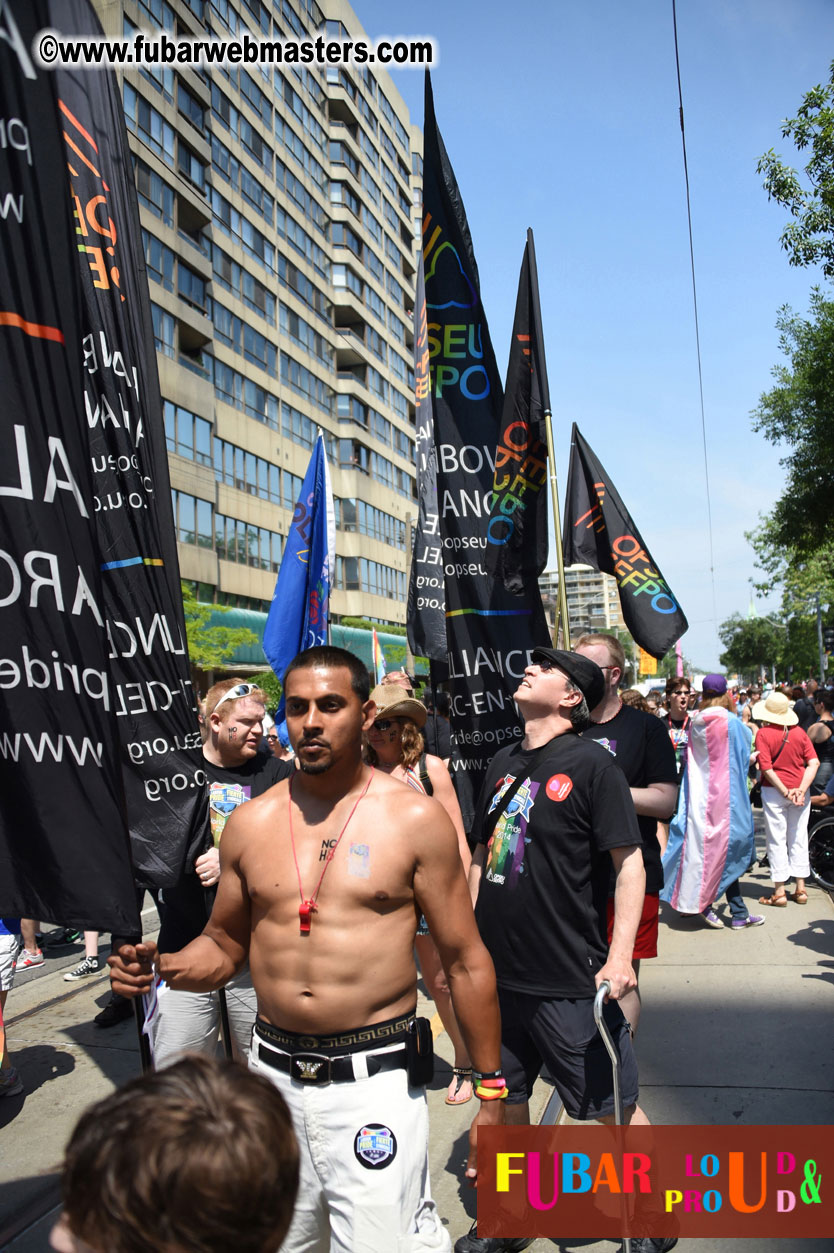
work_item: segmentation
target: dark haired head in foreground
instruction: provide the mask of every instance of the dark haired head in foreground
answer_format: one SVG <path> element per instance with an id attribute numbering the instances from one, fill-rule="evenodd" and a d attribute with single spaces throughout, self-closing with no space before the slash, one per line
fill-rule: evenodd
<path id="1" fill-rule="evenodd" d="M 286 1104 L 274 1086 L 237 1063 L 216 1061 L 194 1054 L 167 1069 L 137 1079 L 89 1108 L 81 1117 L 67 1146 L 62 1181 L 64 1212 L 51 1237 L 51 1246 L 61 1253 L 226 1253 L 275 1253 L 290 1225 L 298 1186 L 298 1149 Z"/>

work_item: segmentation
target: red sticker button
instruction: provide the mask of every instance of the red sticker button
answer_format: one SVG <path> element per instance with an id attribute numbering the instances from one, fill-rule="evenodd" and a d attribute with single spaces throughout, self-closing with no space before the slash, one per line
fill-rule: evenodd
<path id="1" fill-rule="evenodd" d="M 572 790 L 573 784 L 572 780 L 569 776 L 562 774 L 556 774 L 549 779 L 546 785 L 546 794 L 552 801 L 559 802 L 565 800 Z"/>

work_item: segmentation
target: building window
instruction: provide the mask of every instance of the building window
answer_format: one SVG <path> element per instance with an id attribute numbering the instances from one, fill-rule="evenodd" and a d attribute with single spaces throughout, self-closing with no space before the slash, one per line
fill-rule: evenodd
<path id="1" fill-rule="evenodd" d="M 151 302 L 151 310 L 154 335 L 154 344 L 156 351 L 172 358 L 176 358 L 176 330 L 174 318 L 159 306 Z"/>
<path id="2" fill-rule="evenodd" d="M 143 206 L 162 220 L 165 225 L 174 227 L 174 191 L 160 176 L 149 168 L 146 163 L 137 158 L 135 162 L 136 182 L 139 201 Z"/>
<path id="3" fill-rule="evenodd" d="M 163 410 L 167 450 L 207 466 L 212 466 L 211 441 L 211 424 L 183 407 L 167 400 L 163 400 Z"/>
<path id="4" fill-rule="evenodd" d="M 213 507 L 211 503 L 174 489 L 172 495 L 176 535 L 179 542 L 210 548 L 214 545 L 214 531 L 212 521 Z"/>

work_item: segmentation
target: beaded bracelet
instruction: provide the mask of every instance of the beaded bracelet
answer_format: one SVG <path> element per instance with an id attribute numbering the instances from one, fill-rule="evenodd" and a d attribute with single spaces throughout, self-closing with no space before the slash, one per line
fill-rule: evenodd
<path id="1" fill-rule="evenodd" d="M 502 1100 L 507 1098 L 509 1090 L 505 1085 L 501 1089 L 487 1088 L 479 1084 L 475 1088 L 475 1094 L 479 1099 L 483 1101 Z"/>

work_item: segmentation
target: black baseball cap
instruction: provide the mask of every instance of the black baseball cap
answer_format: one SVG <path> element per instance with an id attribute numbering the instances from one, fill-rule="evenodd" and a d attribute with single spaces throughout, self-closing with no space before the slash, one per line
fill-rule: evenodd
<path id="1" fill-rule="evenodd" d="M 602 669 L 591 659 L 574 652 L 541 647 L 533 650 L 531 657 L 533 664 L 546 659 L 566 674 L 583 694 L 590 710 L 594 709 L 602 700 L 605 692 L 605 679 Z"/>

